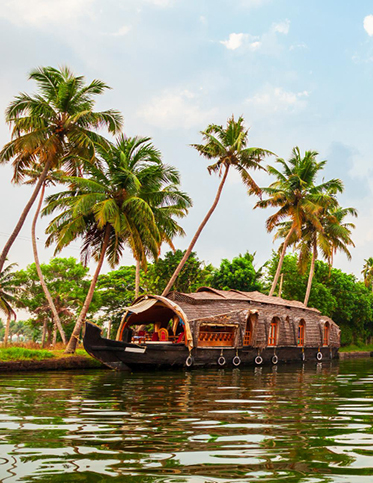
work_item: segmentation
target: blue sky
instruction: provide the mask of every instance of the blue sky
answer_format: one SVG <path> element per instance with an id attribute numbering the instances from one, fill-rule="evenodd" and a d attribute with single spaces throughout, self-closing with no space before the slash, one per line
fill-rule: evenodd
<path id="1" fill-rule="evenodd" d="M 219 180 L 206 172 L 207 163 L 188 145 L 202 140 L 199 132 L 212 122 L 222 124 L 232 114 L 245 116 L 251 145 L 268 149 L 287 159 L 294 146 L 318 151 L 321 159 L 329 159 L 325 177 L 340 177 L 346 185 L 341 204 L 358 208 L 359 215 L 353 237 L 356 243 L 351 263 L 342 255 L 336 257 L 335 266 L 359 275 L 365 258 L 372 256 L 373 174 L 372 166 L 373 60 L 373 5 L 367 1 L 351 2 L 346 1 L 246 0 L 187 1 L 176 0 L 0 0 L 0 42 L 2 65 L 0 80 L 0 108 L 1 112 L 19 91 L 33 92 L 35 86 L 26 79 L 31 68 L 42 65 L 67 65 L 88 79 L 101 78 L 113 88 L 98 100 L 98 109 L 114 107 L 124 112 L 126 135 L 149 135 L 163 153 L 165 162 L 175 165 L 181 172 L 184 189 L 193 197 L 194 207 L 183 223 L 188 235 L 176 243 L 181 249 L 185 247 L 212 202 Z M 271 211 L 251 211 L 256 199 L 248 197 L 238 177 L 232 172 L 220 204 L 196 246 L 199 258 L 217 265 L 222 258 L 231 258 L 246 251 L 256 252 L 258 266 L 268 259 L 273 248 L 272 235 L 266 233 L 264 224 Z M 10 186 L 11 167 L 0 167 L 2 219 L 0 238 L 4 243 L 29 196 L 29 188 Z M 32 261 L 29 219 L 10 254 L 10 260 L 18 262 L 21 268 Z M 46 262 L 53 252 L 42 247 L 47 219 L 39 224 L 41 259 Z M 0 119 L 0 143 L 9 141 L 9 128 Z M 254 173 L 257 183 L 267 185 L 271 179 L 263 173 Z M 63 256 L 79 256 L 78 244 L 62 252 Z M 124 254 L 123 264 L 131 263 L 130 254 Z"/>

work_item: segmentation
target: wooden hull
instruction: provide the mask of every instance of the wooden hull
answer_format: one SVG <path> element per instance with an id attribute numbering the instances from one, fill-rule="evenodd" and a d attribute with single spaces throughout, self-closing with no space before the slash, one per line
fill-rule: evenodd
<path id="1" fill-rule="evenodd" d="M 90 355 L 109 367 L 119 371 L 142 369 L 152 369 L 182 367 L 188 367 L 187 361 L 189 354 L 187 347 L 183 344 L 156 343 L 139 345 L 106 339 L 101 337 L 101 329 L 87 321 L 83 343 L 86 350 Z M 319 362 L 328 361 L 338 357 L 338 348 L 321 347 L 319 352 L 318 347 L 308 347 L 302 348 L 295 346 L 278 347 L 268 347 L 259 351 L 253 347 L 245 347 L 240 349 L 228 348 L 193 348 L 191 356 L 191 364 L 189 368 L 206 367 L 234 367 L 249 366 L 278 363 L 279 364 L 295 362 Z M 259 353 L 262 360 L 260 364 L 255 360 Z M 322 357 L 317 358 L 318 351 Z M 234 359 L 237 354 L 240 360 Z M 222 354 L 224 360 L 220 359 Z"/>

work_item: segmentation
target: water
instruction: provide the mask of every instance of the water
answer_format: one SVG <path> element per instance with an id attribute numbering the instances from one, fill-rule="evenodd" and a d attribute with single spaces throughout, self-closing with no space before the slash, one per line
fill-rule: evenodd
<path id="1" fill-rule="evenodd" d="M 373 477 L 373 359 L 314 365 L 203 371 L 124 374 L 107 371 L 0 375 L 0 481 L 9 483 L 18 481 L 57 482 L 103 482 L 154 483 L 270 482 L 303 483 L 333 482 L 340 483 L 372 483 Z"/>

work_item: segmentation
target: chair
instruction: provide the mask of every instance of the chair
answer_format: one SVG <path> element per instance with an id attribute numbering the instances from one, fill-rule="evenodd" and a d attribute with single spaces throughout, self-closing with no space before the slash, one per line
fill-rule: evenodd
<path id="1" fill-rule="evenodd" d="M 159 336 L 157 332 L 154 332 L 152 336 L 151 341 L 159 341 Z"/>
<path id="2" fill-rule="evenodd" d="M 168 330 L 164 328 L 161 328 L 158 332 L 159 340 L 162 341 L 168 341 L 169 337 Z"/>

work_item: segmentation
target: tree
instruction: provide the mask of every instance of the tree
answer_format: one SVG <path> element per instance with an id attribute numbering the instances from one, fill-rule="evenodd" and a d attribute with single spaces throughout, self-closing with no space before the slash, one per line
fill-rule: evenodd
<path id="1" fill-rule="evenodd" d="M 341 341 L 343 345 L 366 340 L 373 336 L 373 295 L 369 288 L 365 287 L 364 283 L 357 281 L 355 276 L 335 268 L 331 268 L 330 264 L 316 259 L 313 284 L 308 306 L 316 308 L 323 314 L 332 318 L 341 327 Z M 307 287 L 307 276 L 299 272 L 298 256 L 294 254 L 287 254 L 284 259 L 282 271 L 284 275 L 283 287 L 284 299 L 303 301 Z M 278 263 L 278 254 L 274 253 L 267 266 L 267 282 L 271 283 L 275 274 Z"/>
<path id="2" fill-rule="evenodd" d="M 16 314 L 13 308 L 18 302 L 17 296 L 18 292 L 16 278 L 16 274 L 13 270 L 16 265 L 14 263 L 7 266 L 0 274 L 0 310 L 5 314 L 7 318 L 5 327 L 4 340 L 4 345 L 6 346 L 8 342 L 10 325 L 12 317 L 16 321 Z"/>
<path id="3" fill-rule="evenodd" d="M 364 282 L 366 287 L 371 287 L 372 292 L 373 294 L 373 257 L 369 257 L 369 258 L 364 260 L 365 264 L 364 262 L 362 273 L 364 277 Z"/>
<path id="4" fill-rule="evenodd" d="M 80 263 L 73 257 L 67 258 L 56 258 L 52 259 L 49 263 L 41 264 L 42 274 L 64 329 L 69 334 L 72 330 L 71 325 L 81 309 L 91 281 L 87 278 L 89 270 Z M 46 300 L 37 271 L 35 263 L 29 265 L 26 269 L 18 272 L 17 277 L 21 303 L 25 306 L 32 316 L 31 322 L 34 327 L 43 325 L 45 334 L 48 332 L 48 339 L 51 338 L 52 323 L 53 317 L 50 307 Z M 91 314 L 95 313 L 99 306 L 99 298 L 95 297 L 91 306 Z"/>
<path id="5" fill-rule="evenodd" d="M 133 266 L 123 266 L 118 269 L 111 271 L 106 274 L 101 274 L 98 278 L 96 292 L 100 301 L 100 310 L 103 314 L 100 319 L 108 324 L 108 336 L 109 338 L 111 329 L 116 330 L 119 326 L 122 317 L 124 312 L 125 308 L 131 305 L 135 297 L 135 276 L 136 268 Z"/>
<path id="6" fill-rule="evenodd" d="M 101 158 L 105 163 L 110 162 L 111 158 L 120 156 L 122 164 L 127 172 L 127 176 L 137 176 L 138 197 L 150 206 L 159 235 L 158 254 L 162 243 L 166 242 L 173 248 L 172 239 L 176 236 L 184 236 L 184 231 L 175 219 L 185 217 L 192 203 L 188 195 L 180 190 L 180 173 L 173 167 L 162 163 L 161 153 L 152 144 L 150 138 L 139 137 L 127 138 L 121 137 L 115 147 L 107 151 L 100 150 Z M 135 231 L 129 235 L 128 243 L 136 261 L 135 292 L 137 297 L 139 292 L 139 279 L 140 267 L 146 270 L 147 258 L 153 255 L 153 238 L 141 237 Z"/>
<path id="7" fill-rule="evenodd" d="M 342 223 L 346 215 L 357 216 L 357 211 L 353 208 L 347 208 L 335 207 L 330 210 L 323 208 L 320 218 L 320 222 L 322 229 L 318 230 L 313 224 L 307 223 L 302 230 L 302 237 L 300 243 L 300 261 L 304 260 L 309 257 L 309 253 L 312 253 L 308 280 L 304 303 L 307 306 L 310 295 L 314 272 L 315 262 L 318 256 L 318 251 L 321 251 L 323 257 L 331 267 L 335 253 L 339 250 L 344 252 L 349 260 L 351 259 L 351 254 L 347 246 L 354 246 L 351 236 L 351 229 L 356 227 L 351 223 Z"/>
<path id="8" fill-rule="evenodd" d="M 66 191 L 49 196 L 44 213 L 49 214 L 59 210 L 60 214 L 54 218 L 47 229 L 49 236 L 47 240 L 48 245 L 56 241 L 56 253 L 79 237 L 83 239 L 81 254 L 86 263 L 92 254 L 97 264 L 87 296 L 66 349 L 67 354 L 75 351 L 81 328 L 87 314 L 101 268 L 105 258 L 113 269 L 119 262 L 122 253 L 127 245 L 136 253 L 142 246 L 146 246 L 154 258 L 157 258 L 161 237 L 156 225 L 155 219 L 151 206 L 140 195 L 142 171 L 159 164 L 158 156 L 150 157 L 146 163 L 139 157 L 129 158 L 124 150 L 128 141 L 121 135 L 115 145 L 110 146 L 108 153 L 100 149 L 102 164 L 100 168 L 92 165 L 86 167 L 88 178 L 69 177 L 65 180 L 71 185 Z M 172 181 L 172 170 L 168 171 L 165 166 L 164 177 Z M 134 146 L 141 140 L 134 138 Z"/>
<path id="9" fill-rule="evenodd" d="M 351 255 L 347 246 L 354 246 L 351 236 L 351 229 L 355 227 L 352 223 L 342 222 L 347 215 L 357 216 L 357 211 L 353 208 L 343 208 L 339 206 L 335 207 L 336 201 L 333 193 L 325 193 L 322 207 L 318 217 L 320 225 L 316 226 L 307 220 L 303 223 L 300 236 L 294 231 L 288 245 L 292 245 L 299 251 L 300 255 L 298 259 L 299 268 L 300 272 L 304 274 L 309 266 L 309 273 L 307 286 L 304 303 L 307 306 L 311 291 L 315 265 L 319 252 L 331 268 L 335 253 L 339 250 L 344 252 L 350 261 Z M 292 226 L 292 222 L 288 221 L 279 224 L 278 236 L 286 238 Z"/>
<path id="10" fill-rule="evenodd" d="M 244 120 L 241 116 L 236 122 L 233 115 L 227 122 L 227 126 L 225 127 L 214 124 L 209 125 L 206 130 L 201 133 L 206 144 L 193 144 L 192 146 L 203 156 L 210 160 L 215 158 L 216 162 L 208 167 L 209 174 L 214 173 L 223 174 L 222 179 L 219 185 L 214 201 L 212 205 L 196 232 L 182 259 L 176 269 L 164 290 L 162 294 L 163 296 L 167 295 L 191 253 L 203 229 L 209 220 L 215 209 L 219 201 L 230 168 L 235 169 L 239 172 L 242 181 L 247 188 L 250 194 L 254 193 L 258 195 L 262 192 L 251 176 L 248 170 L 264 169 L 260 163 L 264 157 L 274 153 L 258 148 L 248 148 L 248 131 L 244 126 Z"/>
<path id="11" fill-rule="evenodd" d="M 33 218 L 31 231 L 32 237 L 32 243 L 35 265 L 38 276 L 44 293 L 53 316 L 55 329 L 59 331 L 63 344 L 66 344 L 66 338 L 58 312 L 43 276 L 38 254 L 36 238 L 36 225 L 44 199 L 45 191 L 47 184 L 55 184 L 64 173 L 56 170 L 51 170 L 45 179 L 41 189 L 39 202 Z M 38 166 L 35 170 L 28 170 L 27 174 L 30 179 L 27 183 L 35 183 L 38 176 Z"/>
<path id="12" fill-rule="evenodd" d="M 241 254 L 230 261 L 227 259 L 223 259 L 218 269 L 213 269 L 213 270 L 209 278 L 209 284 L 211 287 L 223 290 L 228 290 L 233 289 L 247 292 L 259 290 L 261 289 L 260 279 L 262 275 L 261 269 L 256 271 L 253 264 L 255 256 L 247 252 L 242 256 Z"/>
<path id="13" fill-rule="evenodd" d="M 282 168 L 282 172 L 269 165 L 267 171 L 278 179 L 269 186 L 262 189 L 263 193 L 269 195 L 267 199 L 258 201 L 255 207 L 265 208 L 270 207 L 278 208 L 277 212 L 269 217 L 266 222 L 267 231 L 272 232 L 274 228 L 279 227 L 283 221 L 287 219 L 291 221 L 290 228 L 280 249 L 281 253 L 275 276 L 269 293 L 271 297 L 276 287 L 287 248 L 293 237 L 300 240 L 302 227 L 306 221 L 313 225 L 317 230 L 322 230 L 319 219 L 319 215 L 325 202 L 331 206 L 332 202 L 329 195 L 325 197 L 326 192 L 341 192 L 343 187 L 341 180 L 335 179 L 316 185 L 316 177 L 318 173 L 324 166 L 326 161 L 317 162 L 315 157 L 319 154 L 314 151 L 307 151 L 302 159 L 299 147 L 295 147 L 292 152 L 292 156 L 287 163 L 281 158 L 276 159 Z M 277 236 L 282 233 L 281 230 Z"/>
<path id="14" fill-rule="evenodd" d="M 179 264 L 186 252 L 177 249 L 174 253 L 170 251 L 165 254 L 163 258 L 159 258 L 157 262 L 149 266 L 148 270 L 144 278 L 145 287 L 147 292 L 159 294 L 163 291 L 171 275 Z M 201 286 L 206 285 L 208 277 L 212 270 L 212 266 L 206 266 L 199 260 L 194 252 L 192 252 L 171 289 L 185 293 L 190 293 L 196 291 Z"/>
<path id="15" fill-rule="evenodd" d="M 36 166 L 40 166 L 40 174 L 34 190 L 0 256 L 0 273 L 10 249 L 22 227 L 27 216 L 50 170 L 63 166 L 71 173 L 75 172 L 77 164 L 81 164 L 82 159 L 94 160 L 95 144 L 107 145 L 107 141 L 93 130 L 106 126 L 110 133 L 117 133 L 122 125 L 122 116 L 115 110 L 94 112 L 94 96 L 101 94 L 109 87 L 100 80 L 94 80 L 86 86 L 83 76 L 75 76 L 68 68 L 56 69 L 52 67 L 42 67 L 31 71 L 29 78 L 37 83 L 38 91 L 36 95 L 19 94 L 6 110 L 6 120 L 12 129 L 12 140 L 4 146 L 0 153 L 0 164 L 13 160 L 14 172 L 13 180 L 16 184 L 22 180 L 25 170 Z"/>

